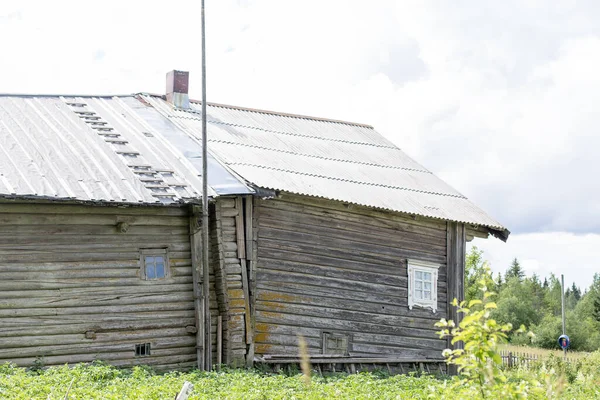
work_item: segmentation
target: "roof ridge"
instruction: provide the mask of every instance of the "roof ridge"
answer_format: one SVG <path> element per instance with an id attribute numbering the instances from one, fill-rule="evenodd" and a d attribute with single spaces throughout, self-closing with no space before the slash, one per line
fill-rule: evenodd
<path id="1" fill-rule="evenodd" d="M 375 129 L 372 125 L 361 123 L 334 119 L 290 113 L 254 108 L 219 103 L 207 102 L 206 104 L 213 107 L 224 108 L 242 111 L 273 115 L 291 118 L 303 119 L 340 124 L 362 127 L 369 129 Z M 166 96 L 155 94 L 142 92 L 137 94 L 163 98 Z M 202 104 L 201 100 L 190 99 L 190 103 L 198 104 Z"/>
<path id="2" fill-rule="evenodd" d="M 355 122 L 321 117 L 290 113 L 246 107 L 238 106 L 207 102 L 207 106 L 208 105 L 215 107 L 233 109 L 243 111 L 279 116 L 291 118 L 312 120 L 316 121 L 334 123 L 362 127 L 369 129 L 374 129 L 374 127 L 368 124 Z M 201 101 L 193 100 L 189 100 L 193 103 L 201 104 Z"/>
<path id="3" fill-rule="evenodd" d="M 64 97 L 69 98 L 73 97 L 90 98 L 112 98 L 119 97 L 117 98 L 131 97 L 135 97 L 137 94 L 48 94 L 14 93 L 0 93 L 0 97 L 10 97 L 33 98 L 57 98 Z"/>
<path id="4" fill-rule="evenodd" d="M 284 112 L 239 106 L 212 102 L 207 102 L 207 105 L 214 107 L 224 108 L 237 110 L 278 116 L 292 118 L 311 120 L 325 122 L 341 124 L 353 126 L 362 127 L 369 129 L 374 129 L 374 126 L 368 124 L 342 120 Z M 140 92 L 129 94 L 50 94 L 4 93 L 0 93 L 0 97 L 24 97 L 28 98 L 35 97 L 51 98 L 70 97 L 93 98 L 133 97 L 137 95 L 144 95 L 163 98 L 166 96 L 157 94 L 145 92 Z M 203 103 L 200 100 L 190 99 L 190 103 L 199 104 Z"/>

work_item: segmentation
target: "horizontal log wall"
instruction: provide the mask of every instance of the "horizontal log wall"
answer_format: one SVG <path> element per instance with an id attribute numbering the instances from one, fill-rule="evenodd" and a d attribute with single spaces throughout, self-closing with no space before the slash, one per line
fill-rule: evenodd
<path id="1" fill-rule="evenodd" d="M 99 207 L 72 205 L 0 204 L 0 363 L 10 361 L 23 366 L 33 365 L 37 358 L 47 365 L 104 360 L 118 366 L 150 365 L 160 369 L 177 369 L 194 367 L 196 363 L 196 346 L 188 209 L 159 207 Z M 171 275 L 167 280 L 151 281 L 140 279 L 140 248 L 168 248 Z M 139 343 L 151 343 L 151 357 L 134 357 L 134 346 Z M 125 233 L 118 232 L 117 225 L 121 221 L 129 225 Z M 218 305 L 213 294 L 214 310 Z"/>
<path id="2" fill-rule="evenodd" d="M 310 200 L 298 196 L 284 195 L 279 199 L 259 200 L 255 201 L 255 217 L 257 221 L 257 255 L 255 317 L 255 355 L 289 354 L 295 357 L 298 353 L 298 335 L 304 336 L 310 354 L 322 354 L 322 331 L 350 334 L 349 355 L 355 357 L 402 357 L 418 359 L 440 359 L 447 342 L 437 337 L 434 323 L 447 316 L 447 288 L 446 263 L 447 230 L 445 222 L 425 219 L 416 219 L 323 200 Z M 436 313 L 418 307 L 408 310 L 408 295 L 407 258 L 440 263 L 438 282 L 438 308 Z"/>

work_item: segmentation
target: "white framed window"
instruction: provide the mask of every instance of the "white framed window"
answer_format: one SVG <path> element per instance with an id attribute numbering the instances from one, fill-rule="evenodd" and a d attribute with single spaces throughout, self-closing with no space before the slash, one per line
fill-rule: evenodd
<path id="1" fill-rule="evenodd" d="M 408 260 L 408 307 L 412 310 L 414 306 L 419 306 L 425 308 L 429 308 L 435 313 L 437 310 L 437 285 L 439 264 L 424 261 L 414 260 Z"/>

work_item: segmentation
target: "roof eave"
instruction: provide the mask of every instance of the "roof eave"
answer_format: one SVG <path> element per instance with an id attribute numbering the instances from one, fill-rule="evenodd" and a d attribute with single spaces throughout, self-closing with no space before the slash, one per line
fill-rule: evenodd
<path id="1" fill-rule="evenodd" d="M 502 229 L 499 229 L 488 227 L 489 233 L 493 236 L 503 241 L 503 242 L 507 242 L 509 236 L 511 232 L 507 229 L 506 228 Z"/>

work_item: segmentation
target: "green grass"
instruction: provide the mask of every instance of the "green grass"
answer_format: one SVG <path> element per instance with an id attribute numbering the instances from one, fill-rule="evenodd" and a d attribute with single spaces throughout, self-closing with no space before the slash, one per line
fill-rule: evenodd
<path id="1" fill-rule="evenodd" d="M 137 367 L 132 370 L 121 370 L 105 365 L 79 365 L 72 367 L 54 367 L 43 370 L 31 371 L 8 365 L 0 366 L 0 399 L 64 399 L 70 384 L 69 399 L 173 399 L 187 379 L 195 385 L 191 399 L 318 399 L 331 398 L 354 399 L 426 399 L 431 398 L 462 399 L 477 399 L 479 395 L 475 388 L 464 384 L 456 385 L 457 379 L 438 379 L 432 376 L 411 376 L 401 375 L 389 377 L 381 375 L 364 373 L 352 375 L 339 374 L 331 377 L 313 377 L 310 386 L 305 385 L 301 375 L 266 374 L 256 371 L 234 370 L 207 373 L 201 372 L 156 374 L 149 369 Z M 564 390 L 560 398 L 577 399 L 586 399 L 600 398 L 600 369 L 591 363 L 581 374 L 575 374 L 559 386 Z M 548 370 L 542 369 L 534 371 L 516 371 L 509 373 L 509 379 L 523 382 L 529 398 L 538 399 L 547 399 L 547 388 L 558 380 L 557 365 Z M 494 398 L 505 398 L 499 388 Z M 538 384 L 529 383 L 533 379 L 538 379 Z M 600 361 L 600 352 L 596 358 Z"/>

